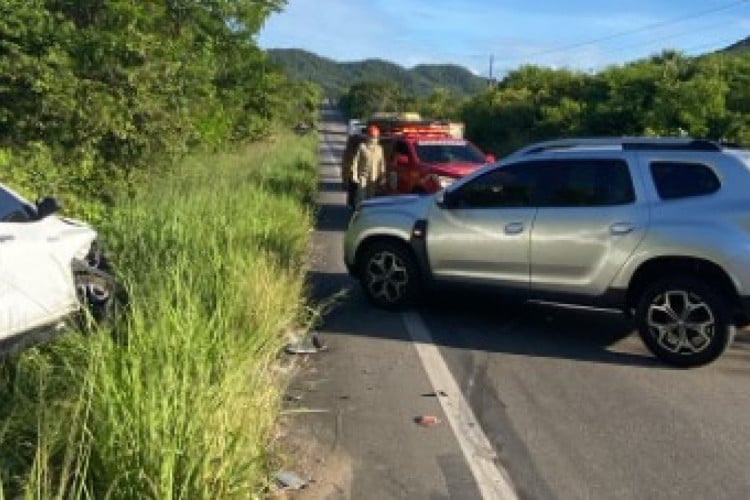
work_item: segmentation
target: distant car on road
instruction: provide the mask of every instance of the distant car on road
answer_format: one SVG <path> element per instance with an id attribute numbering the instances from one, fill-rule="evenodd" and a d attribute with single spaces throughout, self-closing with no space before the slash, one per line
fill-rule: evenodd
<path id="1" fill-rule="evenodd" d="M 736 325 L 747 324 L 750 309 L 750 151 L 704 140 L 632 138 L 628 139 L 570 139 L 532 145 L 463 178 L 431 197 L 384 197 L 366 201 L 353 216 L 345 238 L 345 262 L 352 275 L 359 279 L 368 298 L 376 305 L 391 309 L 415 301 L 426 287 L 439 282 L 487 285 L 533 300 L 620 309 L 633 318 L 644 343 L 661 360 L 679 366 L 695 366 L 716 360 L 732 341 Z"/>
<path id="2" fill-rule="evenodd" d="M 97 232 L 85 223 L 53 215 L 60 207 L 58 200 L 49 197 L 32 204 L 6 186 L 0 184 L 0 298 L 0 341 L 22 334 L 57 325 L 81 310 L 82 306 L 88 307 L 96 319 L 103 319 L 109 311 L 114 297 L 115 281 L 107 271 L 107 265 L 97 246 Z"/>
<path id="3" fill-rule="evenodd" d="M 364 134 L 364 127 L 367 125 L 358 119 L 350 119 L 348 123 L 347 130 L 347 135 L 350 137 Z"/>

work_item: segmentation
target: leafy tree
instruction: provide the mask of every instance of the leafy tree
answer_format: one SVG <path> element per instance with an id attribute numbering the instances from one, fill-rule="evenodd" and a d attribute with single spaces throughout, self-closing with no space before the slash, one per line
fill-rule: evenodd
<path id="1" fill-rule="evenodd" d="M 498 153 L 507 153 L 532 141 L 577 135 L 602 136 L 645 135 L 684 135 L 747 142 L 750 138 L 750 54 L 717 54 L 696 58 L 690 58 L 678 52 L 666 51 L 655 56 L 626 65 L 612 67 L 594 75 L 569 71 L 527 66 L 511 73 L 495 88 L 473 98 L 463 107 L 462 116 L 466 123 L 467 135 L 489 150 Z"/>
<path id="2" fill-rule="evenodd" d="M 341 108 L 350 116 L 357 117 L 366 117 L 377 111 L 390 112 L 404 111 L 411 99 L 406 94 L 402 87 L 392 82 L 384 81 L 364 81 L 353 85 L 340 101 Z"/>
<path id="3" fill-rule="evenodd" d="M 254 37 L 269 14 L 283 7 L 283 0 L 157 0 L 145 2 L 126 0 L 6 0 L 0 3 L 0 150 L 5 163 L 5 181 L 14 181 L 25 192 L 48 190 L 69 192 L 82 198 L 103 197 L 117 179 L 126 179 L 157 164 L 165 165 L 192 148 L 220 147 L 230 141 L 248 140 L 268 133 L 275 121 L 289 118 L 287 80 L 255 44 Z M 34 174 L 24 173 L 24 165 L 36 165 Z"/>

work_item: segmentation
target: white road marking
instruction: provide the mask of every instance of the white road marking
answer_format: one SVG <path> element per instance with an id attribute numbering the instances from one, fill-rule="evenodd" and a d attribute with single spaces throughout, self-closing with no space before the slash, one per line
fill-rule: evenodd
<path id="1" fill-rule="evenodd" d="M 443 410 L 478 486 L 484 500 L 516 500 L 517 496 L 511 484 L 510 476 L 498 462 L 496 454 L 443 358 L 421 316 L 415 312 L 406 312 L 402 314 L 404 324 L 412 340 L 426 372 L 441 404 Z M 438 391 L 443 391 L 447 396 L 440 396 Z"/>

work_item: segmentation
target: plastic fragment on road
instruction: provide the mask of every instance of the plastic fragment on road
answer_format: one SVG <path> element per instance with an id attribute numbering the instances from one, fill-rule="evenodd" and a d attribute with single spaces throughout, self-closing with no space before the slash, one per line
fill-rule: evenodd
<path id="1" fill-rule="evenodd" d="M 288 490 L 299 490 L 304 489 L 308 485 L 308 481 L 304 480 L 296 474 L 292 472 L 284 471 L 279 471 L 274 477 L 278 485 L 281 489 Z"/>
<path id="2" fill-rule="evenodd" d="M 298 342 L 288 344 L 283 350 L 288 354 L 294 355 L 315 354 L 321 352 L 327 351 L 327 347 L 317 333 L 313 333 L 302 340 Z"/>
<path id="3" fill-rule="evenodd" d="M 414 418 L 414 422 L 422 426 L 426 427 L 430 427 L 439 424 L 441 421 L 437 417 L 429 415 L 419 416 Z"/>

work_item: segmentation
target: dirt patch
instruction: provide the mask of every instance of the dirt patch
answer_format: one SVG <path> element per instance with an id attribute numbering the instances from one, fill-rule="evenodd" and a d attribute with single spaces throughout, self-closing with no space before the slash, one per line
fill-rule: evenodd
<path id="1" fill-rule="evenodd" d="M 324 438 L 325 444 L 313 430 L 319 429 L 321 424 L 326 425 L 324 421 L 335 416 L 325 412 L 309 413 L 300 412 L 282 417 L 280 424 L 281 434 L 279 444 L 285 465 L 285 470 L 290 470 L 309 481 L 307 487 L 299 491 L 278 491 L 273 498 L 300 500 L 336 500 L 351 499 L 351 487 L 353 476 L 351 460 L 337 445 L 337 440 L 335 436 L 332 442 Z"/>

